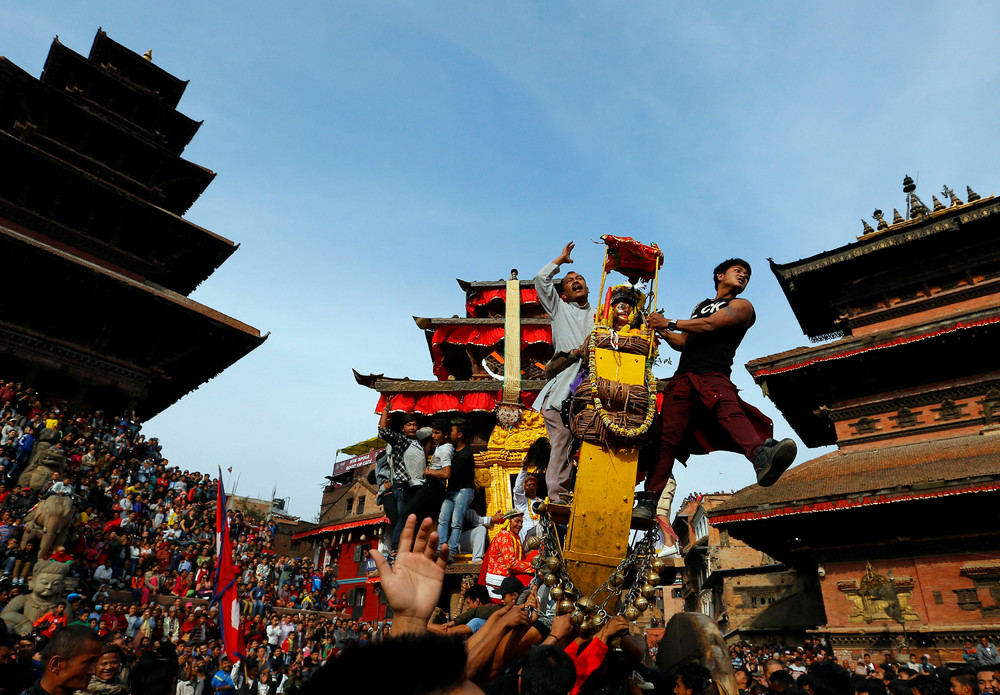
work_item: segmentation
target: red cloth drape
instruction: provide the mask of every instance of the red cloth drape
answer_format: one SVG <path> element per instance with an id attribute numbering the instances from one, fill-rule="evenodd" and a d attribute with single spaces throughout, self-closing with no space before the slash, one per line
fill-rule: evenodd
<path id="1" fill-rule="evenodd" d="M 636 241 L 629 237 L 620 237 L 609 235 L 604 235 L 600 238 L 607 246 L 607 255 L 604 269 L 606 273 L 616 269 L 634 282 L 639 278 L 651 279 L 655 274 L 657 269 L 663 265 L 663 252 L 654 244 L 646 245 Z"/>
<path id="2" fill-rule="evenodd" d="M 492 412 L 502 397 L 502 391 L 495 392 L 435 393 L 382 393 L 375 412 L 381 412 L 385 406 L 388 396 L 392 396 L 392 412 L 414 412 L 426 415 L 432 415 L 439 412 Z M 537 395 L 537 391 L 529 391 L 521 390 L 521 403 L 526 407 L 531 407 Z"/>
<path id="3" fill-rule="evenodd" d="M 474 345 L 482 347 L 490 347 L 496 345 L 505 338 L 505 329 L 503 325 L 486 327 L 480 326 L 458 325 L 446 325 L 436 328 L 431 343 L 431 348 L 433 359 L 433 372 L 439 379 L 444 380 L 449 376 L 443 365 L 443 356 L 442 345 L 446 343 L 454 345 Z M 549 326 L 521 326 L 521 349 L 530 344 L 545 343 L 552 343 L 551 329 Z"/>
<path id="4" fill-rule="evenodd" d="M 496 299 L 506 302 L 506 287 L 500 288 L 488 288 L 476 291 L 474 295 L 467 300 L 466 308 L 468 317 L 475 317 L 477 308 L 483 306 Z M 521 304 L 538 304 L 538 299 L 536 290 L 532 288 L 521 288 Z"/>

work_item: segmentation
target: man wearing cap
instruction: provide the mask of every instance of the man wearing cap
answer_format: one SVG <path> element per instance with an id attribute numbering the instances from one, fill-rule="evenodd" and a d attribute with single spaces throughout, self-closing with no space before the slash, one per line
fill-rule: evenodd
<path id="1" fill-rule="evenodd" d="M 755 312 L 750 302 L 739 297 L 748 284 L 751 273 L 750 264 L 737 257 L 721 262 L 713 271 L 716 295 L 699 303 L 687 320 L 669 320 L 659 313 L 651 314 L 646 321 L 668 345 L 681 353 L 676 372 L 666 385 L 661 411 L 660 459 L 647 474 L 644 492 L 637 494 L 636 516 L 649 519 L 656 516 L 662 527 L 669 524 L 669 494 L 664 494 L 676 459 L 686 460 L 690 453 L 705 453 L 715 450 L 729 450 L 744 454 L 753 464 L 759 486 L 771 486 L 791 464 L 796 454 L 796 444 L 792 439 L 772 440 L 772 421 L 740 398 L 730 376 L 735 353 L 746 333 L 755 321 Z"/>
<path id="2" fill-rule="evenodd" d="M 593 327 L 596 311 L 589 303 L 589 290 L 583 276 L 571 271 L 562 278 L 561 288 L 557 289 L 553 280 L 561 265 L 573 263 L 571 254 L 575 244 L 570 241 L 555 259 L 544 266 L 535 277 L 535 286 L 540 304 L 550 316 L 554 350 L 566 356 L 568 366 L 550 379 L 538 394 L 534 406 L 543 416 L 551 448 L 545 479 L 549 497 L 554 501 L 560 501 L 572 488 L 570 454 L 573 440 L 571 432 L 563 421 L 561 411 L 563 401 L 570 396 L 570 387 L 579 370 L 582 348 Z"/>
<path id="3" fill-rule="evenodd" d="M 538 479 L 534 473 L 529 473 L 523 465 L 515 480 L 513 491 L 513 501 L 516 509 L 524 515 L 528 522 L 523 524 L 519 535 L 522 543 L 527 535 L 537 524 L 539 517 L 539 513 L 534 511 L 532 506 L 538 499 Z"/>
<path id="4" fill-rule="evenodd" d="M 496 603 L 502 602 L 501 585 L 505 579 L 523 576 L 525 582 L 529 582 L 533 574 L 533 568 L 522 556 L 522 547 L 519 535 L 523 522 L 523 513 L 515 509 L 511 509 L 504 514 L 500 529 L 488 548 L 480 573 L 479 583 L 485 585 L 490 591 L 491 599 Z"/>
<path id="5" fill-rule="evenodd" d="M 401 420 L 401 431 L 397 432 L 388 427 L 391 410 L 391 399 L 387 399 L 378 426 L 378 436 L 391 445 L 390 462 L 392 473 L 392 492 L 397 504 L 398 516 L 392 536 L 392 548 L 395 552 L 406 519 L 405 512 L 419 486 L 424 485 L 424 473 L 426 466 L 426 453 L 424 447 L 417 440 L 417 416 L 413 413 L 404 413 Z"/>

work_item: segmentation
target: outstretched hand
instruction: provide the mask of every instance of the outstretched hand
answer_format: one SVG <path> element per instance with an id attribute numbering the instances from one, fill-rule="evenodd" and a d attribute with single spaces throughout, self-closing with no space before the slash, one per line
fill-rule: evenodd
<path id="1" fill-rule="evenodd" d="M 571 241 L 566 244 L 566 245 L 559 256 L 553 261 L 554 265 L 560 266 L 564 264 L 569 264 L 574 262 L 571 257 L 571 253 L 575 246 L 575 242 Z"/>
<path id="2" fill-rule="evenodd" d="M 448 545 L 438 546 L 438 535 L 430 518 L 425 518 L 417 529 L 417 516 L 412 514 L 407 519 L 400 537 L 396 559 L 392 567 L 378 550 L 371 551 L 387 600 L 394 612 L 392 634 L 400 634 L 408 632 L 425 632 L 427 623 L 440 597 L 448 554 Z"/>

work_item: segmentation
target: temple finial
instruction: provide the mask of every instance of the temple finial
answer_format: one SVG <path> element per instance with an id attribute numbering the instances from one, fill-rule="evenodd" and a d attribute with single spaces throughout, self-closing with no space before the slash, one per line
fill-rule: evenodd
<path id="1" fill-rule="evenodd" d="M 866 235 L 874 232 L 875 231 L 866 220 L 862 219 L 863 229 L 863 234 Z"/>
<path id="2" fill-rule="evenodd" d="M 876 209 L 873 213 L 873 217 L 877 222 L 877 229 L 882 230 L 886 229 L 890 226 L 884 219 L 883 213 L 880 209 Z"/>
<path id="3" fill-rule="evenodd" d="M 905 220 L 904 219 L 895 207 L 893 210 L 893 225 L 901 223 Z"/>
<path id="4" fill-rule="evenodd" d="M 152 62 L 152 56 L 153 52 L 151 48 L 145 52 L 142 56 L 146 61 Z"/>
<path id="5" fill-rule="evenodd" d="M 933 209 L 934 213 L 935 212 L 941 211 L 946 209 L 946 207 L 937 197 L 932 195 Z"/>
<path id="6" fill-rule="evenodd" d="M 945 185 L 942 189 L 942 194 L 949 197 L 951 207 L 955 207 L 963 204 L 963 201 L 957 197 L 952 189 Z"/>
<path id="7" fill-rule="evenodd" d="M 976 201 L 980 199 L 980 195 L 973 191 L 971 187 L 967 186 L 967 198 L 970 203 Z"/>
<path id="8" fill-rule="evenodd" d="M 903 181 L 903 191 L 907 196 L 907 219 L 915 219 L 928 214 L 928 210 L 920 198 L 915 194 L 916 184 L 910 176 L 906 174 Z"/>

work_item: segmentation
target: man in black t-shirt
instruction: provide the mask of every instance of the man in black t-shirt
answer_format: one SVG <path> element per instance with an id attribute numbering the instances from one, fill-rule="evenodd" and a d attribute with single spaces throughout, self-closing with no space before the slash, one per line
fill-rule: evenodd
<path id="1" fill-rule="evenodd" d="M 673 348 L 681 353 L 677 370 L 666 386 L 661 411 L 661 448 L 658 463 L 647 473 L 645 492 L 637 494 L 636 515 L 669 524 L 670 499 L 659 499 L 672 472 L 675 459 L 685 460 L 690 453 L 705 453 L 715 450 L 727 450 L 742 453 L 752 462 L 760 485 L 771 486 L 795 459 L 796 445 L 792 439 L 772 440 L 772 422 L 759 411 L 741 400 L 729 376 L 736 351 L 746 333 L 756 320 L 751 302 L 739 297 L 750 281 L 750 264 L 738 257 L 721 262 L 713 271 L 717 296 L 699 303 L 688 320 L 668 320 L 656 312 L 648 318 L 648 325 Z"/>
<path id="2" fill-rule="evenodd" d="M 474 497 L 474 460 L 471 442 L 473 433 L 471 425 L 467 419 L 459 417 L 451 420 L 451 434 L 450 439 L 455 451 L 451 460 L 450 473 L 447 480 L 447 495 L 442 505 L 438 521 L 438 533 L 441 544 L 447 542 L 450 550 L 449 563 L 453 563 L 459 552 L 460 540 L 463 529 L 465 514 Z"/>

